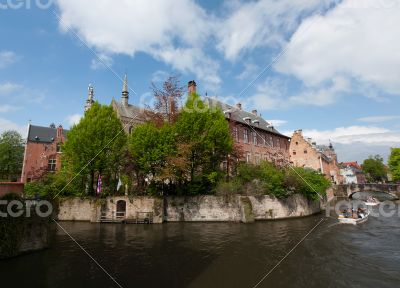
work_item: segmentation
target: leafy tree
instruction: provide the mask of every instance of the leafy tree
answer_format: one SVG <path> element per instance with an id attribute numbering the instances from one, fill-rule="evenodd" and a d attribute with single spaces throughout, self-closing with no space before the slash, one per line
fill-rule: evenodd
<path id="1" fill-rule="evenodd" d="M 0 180 L 11 181 L 16 181 L 20 176 L 22 169 L 23 160 L 24 148 L 22 137 L 18 132 L 13 130 L 9 130 L 2 133 L 0 137 Z"/>
<path id="2" fill-rule="evenodd" d="M 153 123 L 148 123 L 136 127 L 133 131 L 129 139 L 129 150 L 134 160 L 142 174 L 143 177 L 151 175 L 153 180 L 162 180 L 161 170 L 166 164 L 167 157 L 176 151 L 175 150 L 174 128 L 167 124 L 163 125 L 161 128 L 157 128 Z M 139 187 L 142 182 L 144 181 L 139 181 Z"/>
<path id="3" fill-rule="evenodd" d="M 100 174 L 103 180 L 103 187 L 106 192 L 113 193 L 117 183 L 117 178 L 125 149 L 127 140 L 121 123 L 111 106 L 105 105 L 101 105 L 95 102 L 89 110 L 85 112 L 84 116 L 77 125 L 74 125 L 67 135 L 67 140 L 63 148 L 63 159 L 68 169 L 76 173 L 80 173 L 79 180 L 83 189 L 88 188 L 88 194 L 94 194 L 95 181 L 96 177 Z"/>
<path id="4" fill-rule="evenodd" d="M 233 143 L 228 124 L 221 110 L 220 109 L 212 110 L 205 106 L 198 95 L 194 93 L 189 96 L 181 114 L 176 122 L 177 142 L 186 144 L 188 148 L 186 155 L 186 171 L 189 171 L 189 181 L 193 182 L 196 176 L 207 175 L 218 170 L 221 163 L 233 149 Z"/>
<path id="5" fill-rule="evenodd" d="M 391 151 L 391 153 L 389 157 L 389 165 L 393 180 L 394 181 L 400 181 L 400 148 L 392 148 Z"/>
<path id="6" fill-rule="evenodd" d="M 387 178 L 387 170 L 383 162 L 383 158 L 379 155 L 374 155 L 376 156 L 371 156 L 363 162 L 362 167 L 363 172 L 368 175 L 368 180 L 371 182 L 378 182 L 385 181 Z"/>

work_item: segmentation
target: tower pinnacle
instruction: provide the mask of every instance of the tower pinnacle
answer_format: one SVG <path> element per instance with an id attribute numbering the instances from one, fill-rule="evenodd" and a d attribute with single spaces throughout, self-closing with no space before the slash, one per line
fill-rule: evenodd
<path id="1" fill-rule="evenodd" d="M 128 86 L 128 80 L 127 75 L 126 73 L 123 81 L 123 85 L 121 101 L 124 106 L 128 106 L 129 95 Z"/>
<path id="2" fill-rule="evenodd" d="M 88 89 L 88 97 L 86 101 L 85 110 L 85 111 L 89 110 L 94 102 L 94 89 L 92 85 L 93 84 L 89 84 Z"/>

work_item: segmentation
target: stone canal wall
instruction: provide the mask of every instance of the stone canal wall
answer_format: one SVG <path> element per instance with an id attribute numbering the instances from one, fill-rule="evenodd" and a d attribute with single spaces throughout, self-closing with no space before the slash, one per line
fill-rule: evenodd
<path id="1" fill-rule="evenodd" d="M 133 197 L 123 196 L 109 197 L 105 199 L 93 199 L 69 198 L 60 200 L 59 207 L 58 220 L 71 221 L 85 221 L 98 222 L 102 219 L 114 220 L 123 218 L 129 220 L 139 219 L 142 217 L 150 217 L 154 223 L 186 221 L 191 222 L 209 221 L 242 222 L 247 223 L 256 220 L 267 220 L 306 216 L 321 212 L 320 201 L 313 202 L 300 195 L 294 195 L 285 199 L 279 199 L 268 196 L 243 196 L 239 195 L 223 196 L 208 196 L 196 196 L 188 197 L 171 196 L 162 198 L 152 197 Z"/>

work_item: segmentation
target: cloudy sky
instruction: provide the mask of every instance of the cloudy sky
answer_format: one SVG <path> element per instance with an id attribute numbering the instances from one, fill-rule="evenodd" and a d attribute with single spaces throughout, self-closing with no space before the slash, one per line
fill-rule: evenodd
<path id="1" fill-rule="evenodd" d="M 142 106 L 150 101 L 150 83 L 162 81 L 169 75 L 179 75 L 183 84 L 192 79 L 197 80 L 199 93 L 214 96 L 231 104 L 241 101 L 247 110 L 255 108 L 283 132 L 290 135 L 293 130 L 303 128 L 304 134 L 323 144 L 332 141 L 342 161 L 362 160 L 371 154 L 388 155 L 390 147 L 400 146 L 400 0 L 293 0 L 225 1 L 161 0 L 145 1 L 79 0 L 29 1 L 10 0 L 0 2 L 0 131 L 15 129 L 25 134 L 28 122 L 39 125 L 62 124 L 66 127 L 77 121 L 82 113 L 89 82 L 95 86 L 95 98 L 102 103 L 110 103 L 112 97 L 119 98 L 122 84 L 121 79 L 126 71 L 129 76 L 131 102 Z"/>

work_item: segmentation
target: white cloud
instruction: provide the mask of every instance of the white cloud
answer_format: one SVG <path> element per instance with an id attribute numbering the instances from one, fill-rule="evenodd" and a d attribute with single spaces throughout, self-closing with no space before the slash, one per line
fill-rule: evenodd
<path id="1" fill-rule="evenodd" d="M 372 126 L 350 126 L 348 127 L 340 127 L 329 130 L 303 129 L 303 136 L 307 138 L 309 137 L 318 144 L 326 144 L 332 143 L 338 156 L 339 161 L 357 161 L 360 163 L 370 155 L 380 154 L 386 160 L 390 152 L 390 148 L 395 147 L 400 147 L 400 133 L 384 128 Z M 282 133 L 288 136 L 292 136 L 292 131 L 286 131 Z"/>
<path id="2" fill-rule="evenodd" d="M 266 121 L 275 127 L 280 127 L 286 124 L 288 122 L 285 120 L 273 119 L 275 120 L 268 120 Z"/>
<path id="3" fill-rule="evenodd" d="M 5 83 L 0 83 L 0 95 L 8 95 L 15 92 L 21 91 L 23 88 L 23 86 L 19 84 L 8 82 L 3 82 Z"/>
<path id="4" fill-rule="evenodd" d="M 92 59 L 91 64 L 91 69 L 96 70 L 102 69 L 106 69 L 108 67 L 112 66 L 114 62 L 112 58 L 109 56 L 105 54 L 97 54 L 98 57 Z"/>
<path id="5" fill-rule="evenodd" d="M 372 85 L 389 93 L 400 94 L 400 81 L 398 81 L 398 67 L 400 67 L 400 39 L 398 35 L 398 28 L 400 24 L 399 10 L 400 6 L 400 0 L 381 1 L 371 0 L 345 0 L 323 16 L 313 16 L 304 21 L 298 28 L 291 38 L 288 50 L 278 62 L 275 67 L 277 71 L 295 76 L 309 86 L 318 86 L 329 80 L 338 76 L 358 81 L 361 85 L 365 83 Z M 383 2 L 390 2 L 391 8 L 386 7 Z"/>
<path id="6" fill-rule="evenodd" d="M 12 64 L 17 60 L 17 56 L 14 52 L 10 51 L 0 51 L 0 69 L 4 68 Z"/>
<path id="7" fill-rule="evenodd" d="M 10 102 L 27 103 L 41 104 L 46 97 L 46 93 L 43 91 L 25 86 L 17 83 L 7 82 L 3 82 L 5 83 L 0 83 L 0 96 L 6 96 L 13 95 L 13 97 L 8 99 Z"/>
<path id="8" fill-rule="evenodd" d="M 309 129 L 303 130 L 303 134 L 305 137 L 309 137 L 316 141 L 317 143 L 326 144 L 330 141 L 337 143 L 344 144 L 350 144 L 360 142 L 365 144 L 386 145 L 389 143 L 400 143 L 400 133 L 384 128 L 372 126 L 351 126 L 347 127 L 339 127 L 332 130 L 323 130 Z"/>
<path id="9" fill-rule="evenodd" d="M 388 121 L 400 119 L 400 116 L 396 115 L 385 115 L 383 116 L 373 116 L 358 118 L 357 121 L 371 123 L 377 123 L 386 122 Z"/>
<path id="10" fill-rule="evenodd" d="M 20 109 L 20 107 L 8 105 L 0 105 L 0 113 L 6 113 L 16 111 Z"/>
<path id="11" fill-rule="evenodd" d="M 82 115 L 78 114 L 74 114 L 72 115 L 68 115 L 66 118 L 67 123 L 71 126 L 72 126 L 79 123 L 79 122 L 82 117 Z"/>
<path id="12" fill-rule="evenodd" d="M 19 132 L 23 137 L 25 137 L 27 132 L 27 126 L 25 125 L 23 126 L 13 122 L 7 119 L 1 118 L 0 119 L 0 134 L 7 130 L 15 130 Z"/>
<path id="13" fill-rule="evenodd" d="M 152 74 L 152 77 L 151 82 L 157 83 L 158 82 L 164 82 L 170 76 L 166 71 L 158 70 Z"/>
<path id="14" fill-rule="evenodd" d="M 283 109 L 298 105 L 325 106 L 335 103 L 339 98 L 341 93 L 350 91 L 350 83 L 346 78 L 340 77 L 335 77 L 327 87 L 307 87 L 296 95 L 289 95 L 286 82 L 278 78 L 270 78 L 256 87 L 256 91 L 254 95 L 249 97 L 249 101 L 253 103 L 253 106 L 256 106 L 263 110 L 279 109 Z"/>
<path id="15" fill-rule="evenodd" d="M 251 62 L 245 62 L 243 71 L 237 76 L 236 75 L 236 79 L 241 80 L 245 80 L 251 77 L 252 77 L 253 79 L 257 72 L 259 67 L 253 63 Z"/>
<path id="16" fill-rule="evenodd" d="M 124 54 L 132 56 L 139 52 L 144 52 L 159 60 L 171 65 L 173 68 L 181 71 L 194 73 L 204 81 L 206 81 L 206 85 L 215 86 L 219 84 L 220 80 L 217 72 L 218 66 L 215 61 L 203 53 L 202 49 L 207 43 L 209 37 L 212 32 L 213 18 L 192 0 L 175 0 L 171 1 L 157 0 L 150 3 L 146 1 L 119 1 L 117 5 L 115 1 L 105 0 L 89 0 L 85 1 L 73 0 L 57 0 L 61 16 L 60 26 L 66 33 L 71 27 L 89 46 L 106 55 L 119 54 Z"/>
<path id="17" fill-rule="evenodd" d="M 332 0 L 305 0 L 301 1 L 283 0 L 278 1 L 262 0 L 231 5 L 231 10 L 228 17 L 220 21 L 216 33 L 218 40 L 217 48 L 224 53 L 225 57 L 230 60 L 234 60 L 242 53 L 260 47 L 278 47 L 283 46 L 286 41 L 285 37 L 288 33 L 292 33 L 297 27 L 302 17 L 312 12 L 325 10 L 338 1 Z"/>

